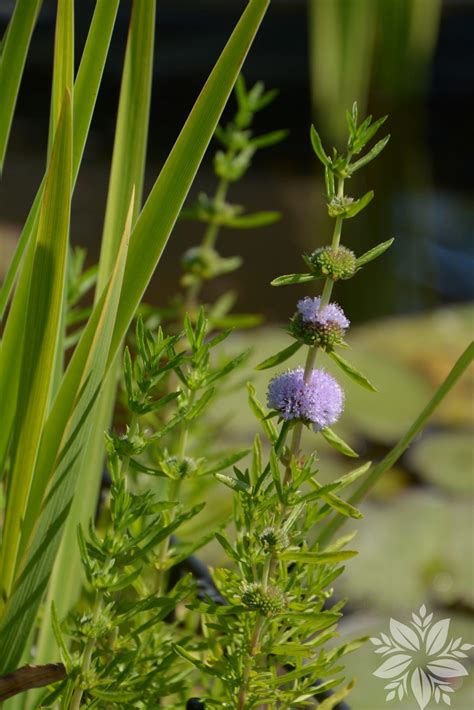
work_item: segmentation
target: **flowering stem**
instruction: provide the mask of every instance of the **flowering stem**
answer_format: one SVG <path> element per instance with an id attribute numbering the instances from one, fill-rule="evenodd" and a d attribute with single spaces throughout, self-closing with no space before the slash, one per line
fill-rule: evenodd
<path id="1" fill-rule="evenodd" d="M 205 231 L 201 245 L 204 248 L 210 249 L 214 248 L 217 240 L 221 225 L 216 222 L 209 222 Z M 203 285 L 203 278 L 198 278 L 188 289 L 185 300 L 185 310 L 187 311 L 195 309 L 198 296 Z M 218 184 L 214 198 L 214 205 L 221 207 L 226 198 L 230 182 L 222 177 Z"/>
<path id="2" fill-rule="evenodd" d="M 300 448 L 303 426 L 303 422 L 298 422 L 294 428 L 290 448 L 290 460 L 297 455 Z M 310 347 L 307 354 L 304 372 L 304 382 L 309 383 L 316 359 L 317 351 L 317 347 Z M 320 310 L 324 308 L 329 304 L 334 283 L 332 279 L 328 278 L 325 281 L 321 297 Z M 331 246 L 334 251 L 339 247 L 343 220 L 342 216 L 338 216 L 335 223 Z M 289 462 L 285 471 L 284 482 L 284 486 L 288 485 L 291 480 L 291 468 Z M 338 184 L 338 196 L 343 197 L 344 179 L 340 178 Z"/>
<path id="3" fill-rule="evenodd" d="M 247 697 L 249 677 L 250 677 L 251 665 L 251 661 L 255 655 L 259 647 L 260 641 L 260 637 L 264 623 L 264 617 L 259 617 L 256 622 L 250 643 L 248 660 L 245 664 L 243 672 L 243 680 L 238 699 L 238 710 L 244 710 Z"/>
<path id="4" fill-rule="evenodd" d="M 170 537 L 167 537 L 162 543 L 160 548 L 159 559 L 158 596 L 165 595 L 168 578 L 168 571 L 164 567 L 170 544 Z M 185 419 L 182 424 L 179 439 L 177 450 L 177 456 L 180 461 L 185 457 L 189 431 L 189 422 Z M 171 502 L 178 500 L 182 482 L 182 478 L 177 478 L 170 481 L 168 496 L 168 500 Z M 194 401 L 196 392 L 192 391 L 189 398 L 189 406 L 191 407 Z M 168 523 L 173 521 L 174 515 L 171 511 Z"/>

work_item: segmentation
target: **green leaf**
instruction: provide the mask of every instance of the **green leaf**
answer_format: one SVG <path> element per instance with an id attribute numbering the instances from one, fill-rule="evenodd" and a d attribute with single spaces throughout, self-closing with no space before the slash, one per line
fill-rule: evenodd
<path id="1" fill-rule="evenodd" d="M 64 94 L 67 89 L 73 95 L 74 67 L 74 4 L 72 0 L 58 0 L 57 6 L 54 53 L 53 68 L 53 80 L 51 96 L 51 102 L 48 145 L 48 156 L 51 151 L 62 108 Z"/>
<path id="2" fill-rule="evenodd" d="M 238 562 L 239 560 L 239 556 L 230 543 L 226 537 L 222 533 L 215 533 L 215 537 L 226 553 L 229 558 L 234 560 Z"/>
<path id="3" fill-rule="evenodd" d="M 385 138 L 376 143 L 374 147 L 364 156 L 357 161 L 349 165 L 349 171 L 351 175 L 358 170 L 370 162 L 376 157 L 380 154 L 387 144 L 390 139 L 390 135 L 387 135 Z"/>
<path id="4" fill-rule="evenodd" d="M 137 221 L 131 237 L 129 254 L 109 362 L 112 361 L 164 249 L 195 175 L 216 127 L 227 100 L 268 5 L 270 0 L 250 0 L 232 35 L 205 85 L 162 170 Z"/>
<path id="5" fill-rule="evenodd" d="M 185 420 L 190 421 L 199 415 L 200 415 L 212 398 L 215 392 L 215 388 L 210 388 L 195 402 L 185 415 Z"/>
<path id="6" fill-rule="evenodd" d="M 361 198 L 357 200 L 349 207 L 344 215 L 344 218 L 347 219 L 351 218 L 355 216 L 365 208 L 372 200 L 374 196 L 374 191 L 369 191 Z"/>
<path id="7" fill-rule="evenodd" d="M 90 420 L 88 416 L 94 404 L 103 379 L 125 266 L 131 218 L 131 204 L 130 217 L 124 235 L 116 266 L 108 288 L 99 302 L 100 308 L 95 310 L 84 331 L 67 369 L 44 427 L 22 531 L 22 557 L 12 594 L 7 600 L 0 626 L 0 673 L 6 673 L 17 665 L 31 632 L 37 611 L 46 587 L 60 542 L 62 530 L 74 496 L 74 487 L 79 456 L 85 455 L 84 447 L 90 435 Z"/>
<path id="8" fill-rule="evenodd" d="M 247 493 L 249 492 L 249 486 L 237 479 L 226 475 L 221 473 L 215 474 L 215 478 L 228 487 L 232 490 Z"/>
<path id="9" fill-rule="evenodd" d="M 299 341 L 295 341 L 294 343 L 258 364 L 256 367 L 257 370 L 263 370 L 279 365 L 284 362 L 297 352 L 301 348 L 303 344 Z"/>
<path id="10" fill-rule="evenodd" d="M 205 379 L 203 386 L 207 386 L 213 383 L 219 379 L 227 375 L 247 359 L 250 353 L 250 348 L 230 360 L 223 367 L 216 371 L 208 375 Z"/>
<path id="11" fill-rule="evenodd" d="M 17 98 L 32 34 L 37 17 L 42 4 L 42 0 L 17 0 L 12 17 L 7 29 L 0 59 L 0 173 L 2 172 Z"/>
<path id="12" fill-rule="evenodd" d="M 263 148 L 270 147 L 284 140 L 288 136 L 289 132 L 288 130 L 277 130 L 264 135 L 253 138 L 250 142 L 253 147 L 258 149 Z"/>
<path id="13" fill-rule="evenodd" d="M 356 267 L 359 268 L 382 255 L 386 251 L 387 251 L 394 241 L 394 237 L 378 245 L 364 254 L 357 258 L 356 263 Z"/>
<path id="14" fill-rule="evenodd" d="M 312 124 L 310 131 L 311 144 L 315 153 L 321 162 L 324 166 L 329 168 L 331 166 L 331 162 L 330 158 L 326 154 L 322 145 L 321 139 L 314 126 Z"/>
<path id="15" fill-rule="evenodd" d="M 74 86 L 73 100 L 73 185 L 76 181 L 100 84 L 117 12 L 119 0 L 97 0 L 92 21 Z M 39 210 L 44 183 L 43 182 L 38 191 L 19 240 L 16 250 L 0 289 L 0 321 L 3 318 L 24 253 L 37 223 Z"/>
<path id="16" fill-rule="evenodd" d="M 274 211 L 263 211 L 252 214 L 236 216 L 224 216 L 220 223 L 224 226 L 231 228 L 248 229 L 266 226 L 273 224 L 281 219 L 281 213 Z"/>
<path id="17" fill-rule="evenodd" d="M 16 568 L 22 527 L 42 431 L 47 411 L 54 374 L 55 358 L 62 314 L 70 215 L 72 171 L 72 127 L 71 96 L 67 91 L 63 101 L 63 108 L 48 168 L 35 243 L 32 247 L 34 254 L 26 313 L 20 315 L 24 320 L 28 342 L 22 358 L 17 410 L 15 415 L 18 422 L 14 444 L 11 453 L 13 462 L 9 487 L 9 497 L 3 533 L 1 562 L 2 594 L 6 599 L 11 590 Z"/>
<path id="18" fill-rule="evenodd" d="M 357 551 L 347 551 L 347 550 L 323 552 L 297 551 L 288 550 L 278 555 L 280 559 L 298 563 L 311 565 L 336 564 L 351 558 L 358 554 Z"/>
<path id="19" fill-rule="evenodd" d="M 267 417 L 267 413 L 262 405 L 257 398 L 256 395 L 255 389 L 251 383 L 247 383 L 249 405 L 254 414 L 261 423 L 264 430 L 271 443 L 274 444 L 278 439 L 278 433 L 275 426 Z"/>
<path id="20" fill-rule="evenodd" d="M 107 282 L 116 257 L 120 237 L 123 232 L 132 190 L 135 189 L 135 203 L 132 227 L 141 208 L 147 142 L 153 66 L 156 0 L 133 3 L 123 70 L 112 161 L 97 283 L 96 298 L 101 292 Z"/>
<path id="21" fill-rule="evenodd" d="M 297 274 L 293 274 L 283 275 L 272 280 L 271 283 L 272 286 L 283 286 L 296 284 L 305 283 L 315 280 L 319 277 L 309 273 Z"/>
<path id="22" fill-rule="evenodd" d="M 358 457 L 358 454 L 346 443 L 331 429 L 327 427 L 321 430 L 320 432 L 324 438 L 331 446 L 344 455 L 350 457 Z"/>
<path id="23" fill-rule="evenodd" d="M 353 380 L 358 384 L 368 390 L 373 392 L 377 392 L 377 389 L 372 385 L 368 379 L 353 366 L 333 350 L 328 354 L 344 372 Z"/>
<path id="24" fill-rule="evenodd" d="M 340 704 L 343 699 L 349 695 L 351 691 L 355 684 L 353 679 L 346 687 L 334 693 L 329 697 L 322 701 L 318 706 L 318 710 L 333 710 Z"/>
<path id="25" fill-rule="evenodd" d="M 270 469 L 275 488 L 280 502 L 284 502 L 282 486 L 280 475 L 279 462 L 274 449 L 272 448 L 270 452 Z"/>
<path id="26" fill-rule="evenodd" d="M 250 449 L 246 449 L 222 458 L 218 460 L 218 462 L 212 465 L 201 473 L 198 475 L 202 476 L 214 474 L 225 469 L 229 468 L 246 456 L 250 453 Z"/>

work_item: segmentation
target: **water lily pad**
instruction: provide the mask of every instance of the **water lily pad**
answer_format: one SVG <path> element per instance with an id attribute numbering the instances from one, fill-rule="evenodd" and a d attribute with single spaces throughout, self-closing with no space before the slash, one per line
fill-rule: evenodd
<path id="1" fill-rule="evenodd" d="M 391 681 L 374 676 L 374 672 L 381 665 L 381 657 L 374 652 L 376 647 L 368 642 L 355 651 L 344 657 L 346 679 L 356 677 L 356 685 L 347 700 L 351 710 L 380 710 L 391 705 L 385 702 L 389 690 L 384 690 L 384 686 Z M 345 620 L 340 627 L 341 635 L 343 641 L 362 636 L 371 636 L 380 637 L 381 632 L 389 634 L 390 615 L 405 624 L 409 624 L 412 612 L 417 611 L 418 607 L 413 608 L 407 607 L 403 608 L 397 605 L 389 614 L 382 616 L 363 614 L 352 615 Z M 474 620 L 469 615 L 455 614 L 429 607 L 426 611 L 434 613 L 434 622 L 450 617 L 449 638 L 461 637 L 465 643 L 470 643 L 474 637 Z M 452 708 L 459 710 L 471 710 L 474 693 L 474 676 L 471 672 L 470 676 L 456 679 L 452 686 L 457 688 L 452 695 Z M 396 710 L 414 710 L 417 704 L 412 694 L 404 697 L 401 702 L 397 699 L 394 700 Z M 437 705 L 433 699 L 429 707 L 447 707 L 443 704 Z M 464 664 L 469 672 L 470 662 L 469 657 Z"/>
<path id="2" fill-rule="evenodd" d="M 410 607 L 420 605 L 427 600 L 433 600 L 445 604 L 459 604 L 470 607 L 474 606 L 473 570 L 474 547 L 472 507 L 469 501 L 454 501 L 420 491 L 412 491 L 387 504 L 366 504 L 362 508 L 365 517 L 360 521 L 350 521 L 347 530 L 358 529 L 357 548 L 360 554 L 347 564 L 345 574 L 341 577 L 340 592 L 352 601 L 365 607 L 390 611 L 402 604 Z"/>
<path id="3" fill-rule="evenodd" d="M 472 435 L 464 432 L 441 432 L 424 437 L 409 453 L 409 463 L 420 475 L 436 485 L 454 493 L 465 494 L 474 494 L 474 441 Z"/>

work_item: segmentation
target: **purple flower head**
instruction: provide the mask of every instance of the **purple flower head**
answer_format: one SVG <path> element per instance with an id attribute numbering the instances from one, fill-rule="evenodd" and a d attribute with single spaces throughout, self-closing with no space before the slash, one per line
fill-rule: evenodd
<path id="1" fill-rule="evenodd" d="M 309 382 L 304 382 L 304 371 L 302 367 L 274 377 L 269 384 L 267 396 L 268 407 L 279 412 L 281 418 L 288 421 L 293 420 L 301 420 L 312 423 L 315 432 L 332 425 L 339 419 L 344 407 L 344 393 L 337 381 L 322 368 L 312 370 Z"/>
<path id="2" fill-rule="evenodd" d="M 346 317 L 341 307 L 335 303 L 330 303 L 320 310 L 321 298 L 319 297 L 314 298 L 306 297 L 297 303 L 297 310 L 301 317 L 304 323 L 316 324 L 321 326 L 334 325 L 344 330 L 349 327 L 350 322 Z"/>

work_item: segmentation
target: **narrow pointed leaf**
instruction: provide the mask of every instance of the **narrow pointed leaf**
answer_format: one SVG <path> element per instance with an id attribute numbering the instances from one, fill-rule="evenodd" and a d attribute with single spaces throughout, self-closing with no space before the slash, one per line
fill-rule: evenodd
<path id="1" fill-rule="evenodd" d="M 48 168 L 40 214 L 32 268 L 27 309 L 22 316 L 25 320 L 25 332 L 28 342 L 23 352 L 16 417 L 18 423 L 12 455 L 13 462 L 2 544 L 2 590 L 4 597 L 8 597 L 15 572 L 20 542 L 22 523 L 33 476 L 43 424 L 45 420 L 54 373 L 55 357 L 62 313 L 70 214 L 72 175 L 72 127 L 71 96 L 67 91 L 63 103 L 63 108 Z"/>
<path id="2" fill-rule="evenodd" d="M 230 228 L 245 229 L 249 229 L 271 225 L 280 220 L 281 214 L 275 211 L 264 211 L 246 215 L 224 217 L 221 223 L 225 226 Z"/>
<path id="3" fill-rule="evenodd" d="M 162 254 L 198 168 L 214 132 L 222 112 L 268 5 L 270 0 L 251 0 L 245 10 L 204 87 L 164 166 L 137 221 L 131 237 L 129 254 L 110 356 L 113 359 L 131 321 L 134 313 Z"/>
<path id="4" fill-rule="evenodd" d="M 364 156 L 357 161 L 349 165 L 349 170 L 351 174 L 352 174 L 370 162 L 376 157 L 380 154 L 387 144 L 390 139 L 390 135 L 387 135 L 385 138 L 376 143 L 374 147 Z"/>
<path id="5" fill-rule="evenodd" d="M 294 343 L 258 364 L 256 367 L 257 370 L 264 370 L 279 365 L 284 362 L 291 357 L 301 348 L 303 344 L 299 341 L 295 341 Z"/>
<path id="6" fill-rule="evenodd" d="M 0 173 L 2 172 L 18 94 L 32 34 L 38 13 L 42 4 L 42 0 L 17 0 L 13 14 L 6 32 L 6 38 L 3 44 L 0 60 Z"/>
<path id="7" fill-rule="evenodd" d="M 73 184 L 76 181 L 94 109 L 117 12 L 119 0 L 97 0 L 96 6 L 78 72 L 74 88 L 73 117 Z M 44 182 L 39 189 L 21 234 L 16 250 L 0 289 L 0 321 L 3 319 L 23 257 L 31 236 L 37 223 L 38 215 Z"/>
<path id="8" fill-rule="evenodd" d="M 67 369 L 44 429 L 34 480 L 35 486 L 32 492 L 24 522 L 23 539 L 29 542 L 23 546 L 22 557 L 12 594 L 8 599 L 0 626 L 0 673 L 12 670 L 20 659 L 30 635 L 38 608 L 47 585 L 61 539 L 61 535 L 74 495 L 78 466 L 90 433 L 90 415 L 102 383 L 123 279 L 131 221 L 132 201 L 128 220 L 116 266 L 109 285 L 87 325 Z"/>
<path id="9" fill-rule="evenodd" d="M 388 250 L 394 241 L 394 238 L 393 238 L 378 245 L 364 254 L 357 258 L 356 263 L 357 268 L 359 268 L 382 255 L 386 251 Z"/>
<path id="10" fill-rule="evenodd" d="M 331 429 L 327 427 L 320 432 L 326 441 L 334 448 L 345 456 L 357 458 L 358 454 Z"/>
<path id="11" fill-rule="evenodd" d="M 377 392 L 377 390 L 370 382 L 365 376 L 338 354 L 336 352 L 332 351 L 329 355 L 344 372 L 354 381 L 361 386 L 368 390 L 373 392 Z"/>
<path id="12" fill-rule="evenodd" d="M 73 95 L 74 61 L 74 5 L 73 0 L 58 0 L 57 8 L 55 38 L 53 83 L 52 88 L 48 148 L 48 155 L 51 150 L 62 107 L 63 98 L 66 89 Z"/>
<path id="13" fill-rule="evenodd" d="M 312 565 L 335 564 L 351 558 L 357 555 L 357 551 L 350 551 L 346 550 L 323 552 L 297 551 L 288 550 L 279 554 L 279 559 L 286 560 L 299 563 Z"/>
<path id="14" fill-rule="evenodd" d="M 330 167 L 331 163 L 330 159 L 327 155 L 322 145 L 321 139 L 314 126 L 311 126 L 310 133 L 311 141 L 313 149 L 315 153 L 321 162 L 325 167 Z"/>
<path id="15" fill-rule="evenodd" d="M 347 211 L 344 216 L 345 220 L 353 217 L 360 213 L 372 200 L 374 196 L 374 191 L 369 191 L 361 198 L 354 203 Z"/>
<path id="16" fill-rule="evenodd" d="M 305 283 L 315 280 L 318 277 L 310 273 L 297 274 L 292 274 L 283 275 L 272 280 L 271 283 L 272 286 L 283 286 L 296 284 Z"/>

